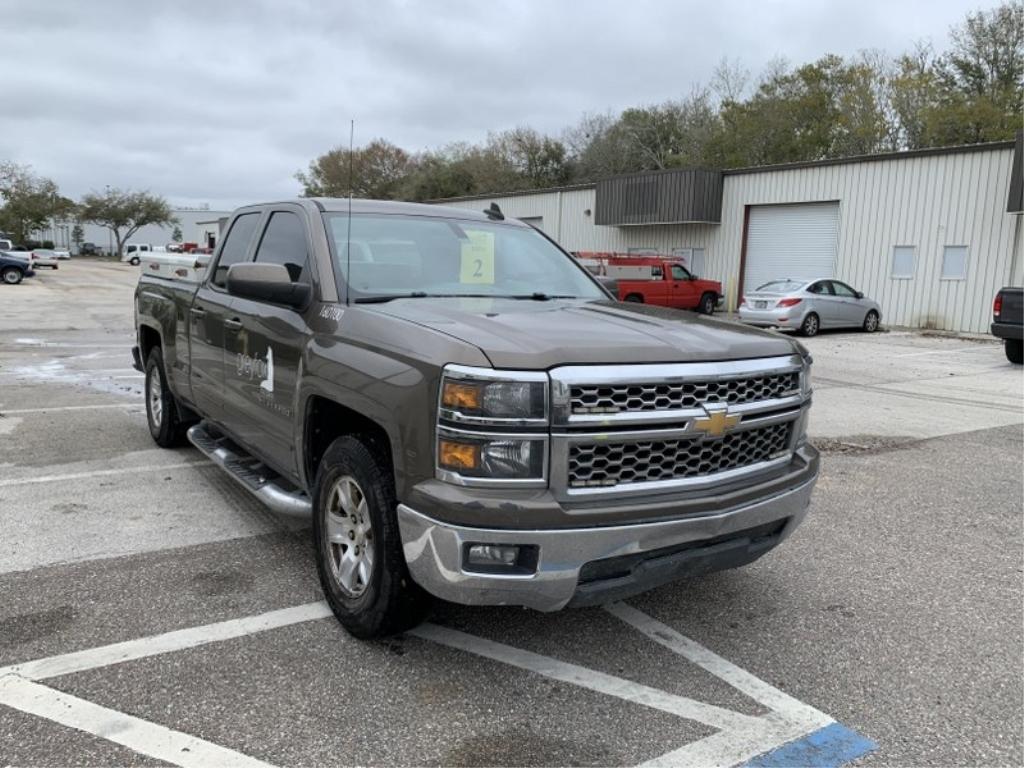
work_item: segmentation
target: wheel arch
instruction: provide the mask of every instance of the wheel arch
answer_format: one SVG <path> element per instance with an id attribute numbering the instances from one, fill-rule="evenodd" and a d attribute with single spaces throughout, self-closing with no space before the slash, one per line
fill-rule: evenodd
<path id="1" fill-rule="evenodd" d="M 144 365 L 149 356 L 150 352 L 156 347 L 163 349 L 162 336 L 160 330 L 149 324 L 144 323 L 139 325 L 138 334 L 138 338 L 140 357 Z"/>
<path id="2" fill-rule="evenodd" d="M 383 469 L 392 475 L 398 488 L 395 447 L 397 442 L 381 423 L 353 408 L 321 394 L 311 394 L 306 400 L 302 418 L 301 467 L 308 488 L 312 490 L 322 458 L 332 442 L 340 437 L 349 435 L 363 437 L 378 454 L 387 459 L 389 465 Z"/>

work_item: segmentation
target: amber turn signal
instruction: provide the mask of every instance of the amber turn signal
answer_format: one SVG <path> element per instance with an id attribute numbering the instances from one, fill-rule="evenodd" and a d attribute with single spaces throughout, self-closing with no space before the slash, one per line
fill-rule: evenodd
<path id="1" fill-rule="evenodd" d="M 479 410 L 481 406 L 481 387 L 474 384 L 469 384 L 452 381 L 445 381 L 442 394 L 442 405 L 446 408 L 458 410 Z"/>
<path id="2" fill-rule="evenodd" d="M 458 470 L 476 470 L 480 465 L 480 447 L 476 445 L 456 442 L 441 438 L 439 442 L 439 465 L 447 469 Z"/>

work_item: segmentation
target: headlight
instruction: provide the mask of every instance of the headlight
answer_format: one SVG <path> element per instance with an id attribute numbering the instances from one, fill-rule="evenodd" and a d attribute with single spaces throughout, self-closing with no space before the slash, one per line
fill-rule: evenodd
<path id="1" fill-rule="evenodd" d="M 545 465 L 547 450 L 546 437 L 523 435 L 486 435 L 442 428 L 438 430 L 437 451 L 437 464 L 440 478 L 462 484 L 488 484 L 480 481 L 522 481 L 543 482 L 545 478 Z M 478 482 L 466 483 L 469 478 Z"/>
<path id="2" fill-rule="evenodd" d="M 548 377 L 544 372 L 510 372 L 454 366 L 447 366 L 443 374 L 440 390 L 439 415 L 441 419 L 457 423 L 487 424 L 512 426 L 547 425 L 548 415 L 547 401 Z"/>
<path id="3" fill-rule="evenodd" d="M 801 392 L 803 396 L 807 397 L 811 395 L 812 391 L 811 372 L 812 366 L 809 358 L 804 360 L 804 365 L 801 372 L 800 377 Z"/>
<path id="4" fill-rule="evenodd" d="M 548 432 L 549 416 L 548 398 L 549 380 L 546 373 L 533 371 L 504 371 L 451 365 L 444 368 L 439 391 L 436 452 L 436 477 L 456 484 L 477 486 L 506 485 L 545 487 L 547 482 Z"/>

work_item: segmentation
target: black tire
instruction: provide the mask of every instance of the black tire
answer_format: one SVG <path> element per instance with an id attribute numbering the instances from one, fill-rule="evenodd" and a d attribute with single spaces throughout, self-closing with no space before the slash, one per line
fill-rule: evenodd
<path id="1" fill-rule="evenodd" d="M 390 461 L 383 450 L 370 441 L 357 436 L 343 436 L 332 442 L 321 460 L 317 474 L 313 504 L 313 532 L 317 566 L 323 592 L 338 621 L 355 637 L 367 639 L 391 635 L 413 627 L 425 619 L 432 600 L 410 577 L 403 553 L 396 511 L 397 504 Z M 373 541 L 373 558 L 369 577 L 358 594 L 352 594 L 343 587 L 339 577 L 335 574 L 337 543 L 332 543 L 328 535 L 328 516 L 334 488 L 347 478 L 354 481 L 365 500 Z"/>
<path id="2" fill-rule="evenodd" d="M 633 293 L 626 296 L 624 301 L 634 303 L 643 303 L 643 299 L 642 295 Z"/>
<path id="3" fill-rule="evenodd" d="M 5 267 L 0 274 L 0 278 L 5 284 L 12 285 L 17 285 L 23 280 L 23 272 L 16 267 Z"/>
<path id="4" fill-rule="evenodd" d="M 870 310 L 865 317 L 862 327 L 865 332 L 870 333 L 874 333 L 879 329 L 880 319 L 878 312 L 874 310 Z"/>
<path id="5" fill-rule="evenodd" d="M 130 264 L 133 266 L 138 266 L 140 263 L 140 258 L 136 256 L 130 259 Z"/>
<path id="6" fill-rule="evenodd" d="M 1009 362 L 1019 365 L 1024 364 L 1024 340 L 1018 339 L 1005 339 L 1004 344 L 1005 353 Z"/>
<path id="7" fill-rule="evenodd" d="M 801 334 L 807 337 L 813 337 L 820 331 L 820 320 L 816 313 L 811 312 L 806 316 L 801 324 L 800 329 Z"/>
<path id="8" fill-rule="evenodd" d="M 154 347 L 150 352 L 146 363 L 144 392 L 149 430 L 155 442 L 161 447 L 168 448 L 179 446 L 185 443 L 187 430 L 190 424 L 182 422 L 178 405 L 168 386 L 160 347 Z"/>
<path id="9" fill-rule="evenodd" d="M 717 301 L 716 295 L 712 293 L 704 293 L 701 298 L 697 310 L 700 314 L 711 315 L 713 314 Z"/>

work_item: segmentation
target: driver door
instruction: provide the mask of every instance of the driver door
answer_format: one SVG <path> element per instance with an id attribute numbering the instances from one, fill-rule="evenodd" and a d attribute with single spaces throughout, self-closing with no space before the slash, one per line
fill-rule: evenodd
<path id="1" fill-rule="evenodd" d="M 697 307 L 700 297 L 692 275 L 682 266 L 677 263 L 670 266 L 672 285 L 672 306 L 683 309 L 693 309 Z"/>

